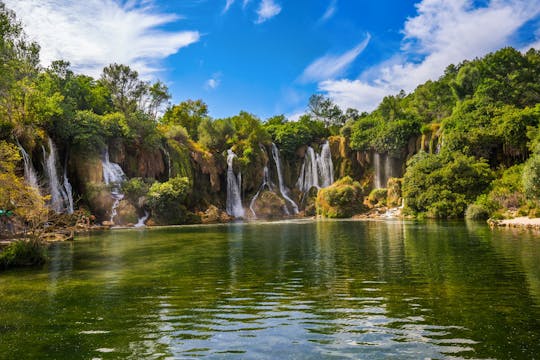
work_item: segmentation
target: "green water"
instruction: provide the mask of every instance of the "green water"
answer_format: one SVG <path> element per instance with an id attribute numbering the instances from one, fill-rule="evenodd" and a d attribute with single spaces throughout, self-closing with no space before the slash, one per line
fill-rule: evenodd
<path id="1" fill-rule="evenodd" d="M 491 231 L 485 225 L 458 223 L 429 223 L 323 221 L 311 222 L 188 227 L 132 231 L 115 231 L 54 245 L 50 250 L 50 261 L 44 268 L 9 271 L 0 274 L 0 359 L 187 359 L 195 357 L 249 359 L 381 359 L 468 358 L 531 359 L 540 357 L 540 236 L 525 232 Z"/>

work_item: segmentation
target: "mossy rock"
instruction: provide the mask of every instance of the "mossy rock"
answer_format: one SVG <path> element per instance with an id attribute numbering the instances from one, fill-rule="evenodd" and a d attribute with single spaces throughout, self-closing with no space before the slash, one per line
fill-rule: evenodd
<path id="1" fill-rule="evenodd" d="M 259 196 L 255 202 L 253 206 L 253 210 L 255 211 L 257 218 L 264 219 L 270 219 L 283 218 L 284 216 L 285 200 L 277 194 L 273 192 L 269 191 L 263 191 Z"/>
<path id="2" fill-rule="evenodd" d="M 373 189 L 370 193 L 368 197 L 367 202 L 370 207 L 385 206 L 386 206 L 387 201 L 388 191 L 385 187 L 381 189 Z"/>
<path id="3" fill-rule="evenodd" d="M 138 216 L 137 209 L 130 202 L 126 200 L 122 200 L 119 204 L 117 211 L 117 215 L 114 219 L 114 223 L 117 225 L 121 225 L 134 224 L 138 222 Z"/>
<path id="4" fill-rule="evenodd" d="M 386 202 L 389 207 L 393 207 L 400 206 L 402 202 L 402 188 L 403 178 L 389 178 L 387 185 L 387 198 Z"/>
<path id="5" fill-rule="evenodd" d="M 363 189 L 361 185 L 350 177 L 346 177 L 339 180 L 329 187 L 319 190 L 316 201 L 317 213 L 320 216 L 330 218 L 345 218 L 350 217 L 362 211 L 363 209 Z"/>

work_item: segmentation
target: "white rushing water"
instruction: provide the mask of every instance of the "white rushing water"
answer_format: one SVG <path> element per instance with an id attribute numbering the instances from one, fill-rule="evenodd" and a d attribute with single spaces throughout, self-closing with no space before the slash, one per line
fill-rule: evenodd
<path id="1" fill-rule="evenodd" d="M 137 224 L 133 225 L 135 226 L 133 227 L 140 228 L 145 226 L 145 223 L 149 216 L 149 214 L 146 210 L 145 212 L 145 215 L 143 217 L 139 218 Z"/>
<path id="2" fill-rule="evenodd" d="M 20 150 L 23 158 L 24 170 L 24 175 L 26 183 L 33 188 L 40 191 L 39 186 L 37 173 L 33 166 L 30 156 L 20 144 L 17 144 Z"/>
<path id="3" fill-rule="evenodd" d="M 386 188 L 388 180 L 392 177 L 401 177 L 402 173 L 402 168 L 401 170 L 402 163 L 401 159 L 391 156 L 387 154 L 380 154 L 376 152 L 373 155 L 374 184 L 374 188 Z"/>
<path id="4" fill-rule="evenodd" d="M 44 168 L 48 183 L 49 192 L 51 196 L 51 208 L 58 213 L 66 212 L 69 213 L 73 213 L 73 201 L 71 187 L 67 178 L 67 172 L 64 170 L 64 178 L 62 182 L 60 180 L 57 169 L 58 156 L 56 147 L 51 138 L 48 139 L 49 152 L 47 153 L 43 146 L 44 162 Z"/>
<path id="5" fill-rule="evenodd" d="M 288 189 L 285 187 L 283 178 L 281 162 L 279 152 L 279 150 L 276 145 L 272 142 L 272 155 L 276 165 L 276 169 L 278 174 L 278 186 L 281 194 L 284 199 L 291 205 L 293 209 L 293 213 L 295 214 L 299 213 L 298 206 L 289 196 Z"/>
<path id="6" fill-rule="evenodd" d="M 106 185 L 111 185 L 111 196 L 114 201 L 111 210 L 111 214 L 110 221 L 114 223 L 114 219 L 117 215 L 117 209 L 120 202 L 124 197 L 124 195 L 121 191 L 121 186 L 122 182 L 126 180 L 126 176 L 119 164 L 110 161 L 109 156 L 109 151 L 107 147 L 102 160 L 103 176 L 103 180 Z"/>
<path id="7" fill-rule="evenodd" d="M 325 142 L 322 147 L 320 154 L 316 154 L 314 150 L 311 146 L 308 146 L 301 169 L 299 178 L 297 184 L 298 189 L 305 193 L 314 187 L 319 189 L 327 187 L 333 184 L 334 180 L 333 162 L 332 161 L 329 143 Z"/>
<path id="8" fill-rule="evenodd" d="M 234 173 L 233 166 L 233 162 L 236 155 L 231 149 L 228 150 L 227 163 L 228 167 L 227 174 L 227 189 L 226 210 L 229 215 L 239 218 L 243 218 L 245 214 L 244 209 L 242 205 L 241 194 L 241 175 L 240 171 L 237 176 Z"/>

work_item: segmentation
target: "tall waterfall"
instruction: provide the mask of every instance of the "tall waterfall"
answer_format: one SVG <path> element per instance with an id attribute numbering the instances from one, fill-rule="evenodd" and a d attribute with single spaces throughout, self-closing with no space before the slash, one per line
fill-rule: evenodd
<path id="1" fill-rule="evenodd" d="M 122 182 L 126 179 L 126 176 L 119 164 L 110 161 L 108 148 L 106 148 L 102 161 L 103 175 L 103 180 L 106 185 L 111 185 L 111 196 L 114 200 L 111 210 L 110 222 L 114 222 L 114 219 L 117 215 L 117 208 L 120 202 L 124 198 L 124 194 L 121 191 L 121 186 Z"/>
<path id="2" fill-rule="evenodd" d="M 25 150 L 19 143 L 18 145 L 20 150 L 23 158 L 24 168 L 24 174 L 25 180 L 29 186 L 39 191 L 39 187 L 38 178 L 36 171 L 33 166 L 32 162 L 29 155 Z"/>
<path id="3" fill-rule="evenodd" d="M 283 178 L 282 169 L 279 153 L 279 150 L 276 145 L 272 142 L 272 155 L 275 162 L 278 175 L 278 184 L 280 192 L 284 199 L 292 206 L 294 215 L 298 213 L 298 206 L 288 195 L 288 189 L 285 187 Z"/>
<path id="4" fill-rule="evenodd" d="M 228 214 L 232 216 L 241 218 L 245 216 L 244 210 L 242 205 L 241 194 L 241 174 L 239 171 L 238 175 L 235 175 L 233 169 L 233 162 L 236 155 L 230 148 L 228 151 L 227 163 L 228 167 L 227 174 L 227 191 L 226 210 Z"/>
<path id="5" fill-rule="evenodd" d="M 299 178 L 296 185 L 304 193 L 308 191 L 313 187 L 320 188 L 324 188 L 330 186 L 334 181 L 333 163 L 331 157 L 330 147 L 328 142 L 325 142 L 322 147 L 320 154 L 316 154 L 314 150 L 311 146 L 308 146 L 301 169 Z"/>
<path id="6" fill-rule="evenodd" d="M 402 161 L 400 158 L 391 156 L 387 154 L 380 154 L 376 152 L 373 155 L 374 181 L 374 188 L 386 188 L 388 180 L 392 177 L 402 177 Z"/>
<path id="7" fill-rule="evenodd" d="M 44 160 L 44 169 L 47 177 L 51 199 L 51 208 L 58 213 L 64 212 L 73 213 L 73 201 L 71 187 L 67 178 L 67 173 L 64 169 L 64 178 L 62 184 L 58 175 L 57 166 L 58 156 L 56 147 L 51 138 L 48 139 L 49 153 L 47 153 L 43 146 Z"/>

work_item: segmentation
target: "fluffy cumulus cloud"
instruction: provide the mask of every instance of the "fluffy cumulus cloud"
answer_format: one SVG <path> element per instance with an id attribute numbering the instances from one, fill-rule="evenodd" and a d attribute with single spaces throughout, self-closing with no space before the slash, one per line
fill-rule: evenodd
<path id="1" fill-rule="evenodd" d="M 356 58 L 362 53 L 369 43 L 371 36 L 368 34 L 362 42 L 350 50 L 340 55 L 326 55 L 312 62 L 304 71 L 300 78 L 300 81 L 305 82 L 311 82 L 332 79 L 343 74 L 343 73 Z"/>
<path id="2" fill-rule="evenodd" d="M 41 57 L 43 65 L 47 66 L 53 60 L 62 59 L 70 61 L 75 70 L 90 75 L 97 76 L 103 67 L 113 62 L 126 64 L 137 70 L 144 77 L 151 77 L 153 73 L 160 70 L 159 61 L 177 52 L 181 48 L 197 42 L 200 37 L 199 31 L 170 31 L 160 30 L 161 26 L 177 21 L 179 17 L 175 15 L 156 12 L 149 0 L 116 1 L 112 0 L 4 0 L 7 6 L 13 9 L 24 25 L 27 34 L 41 45 Z"/>
<path id="3" fill-rule="evenodd" d="M 274 0 L 262 0 L 259 5 L 257 12 L 258 17 L 255 23 L 259 24 L 264 22 L 276 16 L 280 13 L 282 9 L 280 5 L 274 2 Z"/>
<path id="4" fill-rule="evenodd" d="M 456 64 L 464 60 L 483 56 L 504 46 L 511 45 L 512 38 L 521 27 L 540 13 L 540 2 L 521 0 L 493 0 L 483 7 L 474 7 L 472 0 L 423 0 L 417 6 L 417 16 L 407 19 L 404 25 L 402 48 L 398 54 L 384 63 L 367 70 L 356 79 L 327 80 L 319 82 L 319 90 L 324 91 L 343 107 L 352 107 L 368 111 L 374 109 L 383 96 L 396 93 L 400 90 L 411 91 L 418 85 L 430 79 L 436 79 L 443 74 L 445 67 L 452 63 Z M 420 57 L 421 61 L 409 60 Z"/>

